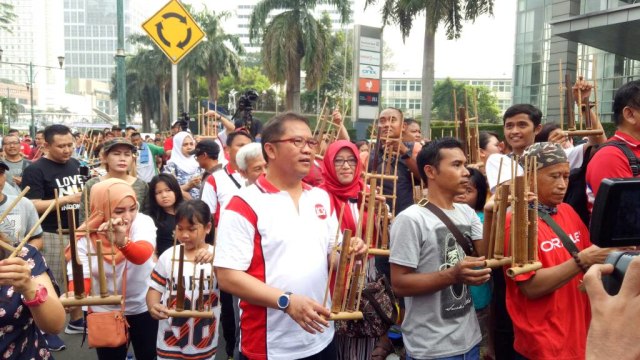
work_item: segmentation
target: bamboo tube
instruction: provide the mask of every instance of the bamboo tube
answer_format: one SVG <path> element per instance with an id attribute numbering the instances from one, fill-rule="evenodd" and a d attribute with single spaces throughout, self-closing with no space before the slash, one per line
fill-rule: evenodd
<path id="1" fill-rule="evenodd" d="M 524 176 L 517 176 L 514 181 L 515 185 L 514 198 L 515 206 L 512 206 L 512 226 L 515 230 L 514 237 L 510 240 L 513 245 L 513 256 L 514 264 L 519 265 L 527 262 L 527 243 L 528 239 L 527 234 L 527 229 L 528 225 L 527 218 L 528 209 L 527 208 L 525 179 Z"/>
<path id="2" fill-rule="evenodd" d="M 504 242 L 506 219 L 506 210 L 509 204 L 509 190 L 510 185 L 506 184 L 503 184 L 498 187 L 497 194 L 495 201 L 496 201 L 498 207 L 498 211 L 496 215 L 496 224 L 494 254 L 495 258 L 502 258 L 504 255 Z M 513 254 L 513 248 L 511 245 L 511 254 Z"/>
<path id="3" fill-rule="evenodd" d="M 85 222 L 86 226 L 85 243 L 86 241 L 87 252 L 89 252 L 91 247 L 91 243 L 90 239 L 87 235 L 91 233 L 90 225 L 89 222 Z M 83 199 L 85 206 L 84 205 L 85 213 L 85 219 L 89 219 L 88 191 L 84 192 L 84 199 Z M 88 253 L 87 258 L 88 268 L 92 270 L 92 256 Z M 91 286 L 86 292 L 89 297 L 93 295 L 93 286 Z M 117 294 L 117 290 L 114 286 L 114 294 Z M 113 268 L 113 272 L 115 275 L 115 268 Z"/>
<path id="4" fill-rule="evenodd" d="M 533 209 L 528 209 L 528 237 L 529 241 L 528 248 L 528 254 L 527 258 L 529 262 L 534 262 L 537 258 L 538 227 L 537 200 L 536 205 Z M 530 184 L 528 184 L 532 191 L 537 196 L 537 161 L 536 157 L 532 157 L 530 163 L 529 169 L 530 179 Z"/>
<path id="5" fill-rule="evenodd" d="M 334 264 L 338 247 L 338 239 L 339 235 L 345 208 L 345 204 L 342 204 L 336 233 L 333 243 L 332 247 L 331 256 L 329 262 L 329 270 L 328 279 L 322 304 L 323 308 L 326 307 L 327 302 L 329 294 L 331 282 L 335 268 Z M 358 235 L 355 236 L 359 237 Z"/>
<path id="6" fill-rule="evenodd" d="M 122 295 L 110 295 L 105 297 L 95 296 L 90 296 L 82 298 L 81 299 L 68 297 L 66 293 L 60 296 L 60 301 L 64 307 L 86 306 L 105 305 L 120 305 L 123 299 Z"/>
<path id="7" fill-rule="evenodd" d="M 382 227 L 381 248 L 381 249 L 385 250 L 388 249 L 389 241 L 389 235 L 388 231 L 390 219 L 389 218 L 389 214 L 387 209 L 386 204 L 383 203 L 378 206 L 383 209 Z"/>
<path id="8" fill-rule="evenodd" d="M 183 275 L 184 265 L 184 246 L 180 244 L 179 255 L 178 269 L 177 280 L 177 286 L 176 305 L 175 309 L 179 312 L 184 311 L 185 291 L 185 287 Z"/>
<path id="9" fill-rule="evenodd" d="M 357 260 L 353 266 L 354 270 L 353 271 L 353 277 L 350 286 L 348 290 L 348 300 L 346 305 L 345 310 L 351 312 L 356 310 L 355 306 L 358 293 L 358 289 L 360 288 L 360 282 L 363 271 L 363 263 Z"/>
<path id="10" fill-rule="evenodd" d="M 578 99 L 579 127 L 577 127 L 581 130 L 585 129 L 584 128 L 583 126 L 584 120 L 584 119 L 582 111 L 582 104 L 583 106 L 582 99 L 582 92 L 580 88 L 578 86 Z M 587 103 L 587 108 L 588 106 L 588 101 Z M 589 112 L 590 112 L 590 110 L 586 111 Z"/>
<path id="11" fill-rule="evenodd" d="M 85 297 L 84 278 L 83 267 L 79 260 L 77 252 L 77 248 L 76 237 L 74 232 L 76 224 L 75 223 L 75 215 L 74 211 L 67 211 L 68 219 L 68 226 L 70 233 L 69 239 L 69 243 L 71 258 L 70 260 L 71 264 L 71 269 L 73 276 L 74 291 L 74 295 L 76 299 L 81 299 Z"/>
<path id="12" fill-rule="evenodd" d="M 364 317 L 362 312 L 360 311 L 355 311 L 353 312 L 346 312 L 332 313 L 329 319 L 331 321 L 338 321 L 342 320 L 346 321 L 353 320 L 362 320 Z"/>
<path id="13" fill-rule="evenodd" d="M 599 129 L 594 129 L 596 130 L 591 129 L 593 130 L 580 130 L 566 131 L 563 133 L 567 136 L 580 136 L 580 137 L 584 136 L 588 136 L 599 135 L 603 134 L 603 130 Z"/>
<path id="14" fill-rule="evenodd" d="M 196 310 L 200 312 L 204 311 L 205 310 L 204 306 L 205 302 L 204 297 L 205 299 L 204 290 L 204 269 L 200 268 L 200 274 L 198 286 L 199 294 L 198 299 L 196 302 Z"/>
<path id="15" fill-rule="evenodd" d="M 562 61 L 560 58 L 558 67 L 559 73 L 559 86 L 560 116 L 560 126 L 561 130 L 564 130 L 564 123 L 563 94 L 564 91 L 563 86 L 563 82 L 562 65 Z"/>
<path id="16" fill-rule="evenodd" d="M 484 216 L 483 231 L 483 239 L 488 239 L 487 255 L 487 259 L 494 259 L 495 236 L 494 238 L 495 232 L 495 222 L 494 213 L 493 209 L 490 211 L 486 211 Z"/>
<path id="17" fill-rule="evenodd" d="M 213 311 L 206 311 L 200 312 L 202 311 L 186 310 L 171 310 L 171 309 L 167 311 L 168 316 L 174 318 L 213 318 L 214 316 Z"/>
<path id="18" fill-rule="evenodd" d="M 100 297 L 107 297 L 108 295 L 106 275 L 104 269 L 102 242 L 101 240 L 96 240 L 96 244 L 97 264 L 98 268 L 99 286 Z M 115 278 L 115 273 L 114 276 Z"/>
<path id="19" fill-rule="evenodd" d="M 388 249 L 383 249 L 372 248 L 368 249 L 368 255 L 381 256 L 390 256 L 390 250 Z"/>
<path id="20" fill-rule="evenodd" d="M 485 260 L 485 267 L 492 268 L 497 268 L 505 266 L 511 264 L 513 258 L 509 257 L 503 257 L 505 258 L 497 259 L 489 259 Z"/>
<path id="21" fill-rule="evenodd" d="M 351 239 L 351 230 L 347 229 L 344 233 L 342 244 L 342 250 L 340 256 L 339 264 L 336 277 L 333 295 L 332 299 L 332 303 L 331 312 L 339 312 L 343 308 L 341 305 L 346 294 L 345 293 L 346 288 L 344 285 L 346 280 L 345 275 L 347 271 L 347 266 L 348 256 Z"/>
<path id="22" fill-rule="evenodd" d="M 508 276 L 512 278 L 518 275 L 520 275 L 528 272 L 535 271 L 542 268 L 542 264 L 539 262 L 532 262 L 534 263 L 524 264 L 522 265 L 509 268 L 506 272 Z"/>
<path id="23" fill-rule="evenodd" d="M 11 253 L 16 249 L 12 246 L 6 243 L 5 241 L 1 240 L 0 241 L 0 247 L 1 247 L 5 250 L 10 252 Z"/>

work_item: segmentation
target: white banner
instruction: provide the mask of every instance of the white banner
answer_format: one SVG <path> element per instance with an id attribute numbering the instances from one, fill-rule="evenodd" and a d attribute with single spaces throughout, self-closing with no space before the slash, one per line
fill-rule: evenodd
<path id="1" fill-rule="evenodd" d="M 358 106 L 358 118 L 361 119 L 370 119 L 372 120 L 376 118 L 378 114 L 378 107 L 374 106 Z"/>
<path id="2" fill-rule="evenodd" d="M 381 40 L 379 39 L 368 37 L 360 37 L 360 50 L 377 52 L 381 52 Z"/>
<path id="3" fill-rule="evenodd" d="M 359 77 L 363 78 L 374 79 L 380 79 L 380 67 L 378 66 L 361 64 L 359 67 Z"/>
<path id="4" fill-rule="evenodd" d="M 371 65 L 380 66 L 381 62 L 381 54 L 378 52 L 364 51 L 360 51 L 359 63 L 362 65 L 363 64 Z"/>

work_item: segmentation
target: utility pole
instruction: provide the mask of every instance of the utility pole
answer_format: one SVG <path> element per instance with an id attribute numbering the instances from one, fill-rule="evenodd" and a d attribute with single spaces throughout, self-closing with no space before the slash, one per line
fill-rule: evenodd
<path id="1" fill-rule="evenodd" d="M 125 61 L 124 38 L 124 8 L 123 4 L 124 0 L 117 0 L 117 34 L 118 40 L 116 55 L 116 77 L 118 100 L 118 125 L 123 131 L 126 127 L 126 90 Z"/>
<path id="2" fill-rule="evenodd" d="M 33 64 L 30 60 L 29 64 L 29 68 L 30 100 L 31 121 L 30 126 L 30 135 L 32 139 L 36 139 L 35 138 L 36 127 L 35 124 L 34 105 L 33 100 L 34 76 L 33 75 Z"/>

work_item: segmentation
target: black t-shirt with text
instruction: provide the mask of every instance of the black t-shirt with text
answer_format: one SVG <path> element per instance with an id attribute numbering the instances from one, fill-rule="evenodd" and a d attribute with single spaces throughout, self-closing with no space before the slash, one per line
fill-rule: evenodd
<path id="1" fill-rule="evenodd" d="M 79 172 L 80 163 L 77 159 L 72 158 L 64 164 L 58 163 L 44 157 L 39 159 L 26 168 L 23 173 L 22 188 L 29 186 L 31 190 L 26 194 L 26 198 L 33 199 L 49 200 L 54 199 L 54 190 L 57 189 L 58 193 L 58 197 L 62 197 L 80 192 L 82 192 L 84 185 L 83 178 Z M 55 208 L 46 218 L 42 224 L 43 232 L 56 232 L 58 227 Z M 68 229 L 67 212 L 68 209 L 77 210 L 80 204 L 68 204 L 61 207 L 61 213 L 62 227 Z"/>

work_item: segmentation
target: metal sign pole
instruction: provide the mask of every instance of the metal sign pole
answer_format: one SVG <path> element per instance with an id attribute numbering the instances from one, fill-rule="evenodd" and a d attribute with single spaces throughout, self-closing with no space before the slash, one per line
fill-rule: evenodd
<path id="1" fill-rule="evenodd" d="M 178 119 L 178 114 L 177 105 L 178 101 L 177 92 L 178 88 L 177 79 L 177 72 L 178 74 L 177 64 L 172 64 L 171 71 L 172 95 L 171 93 L 172 103 L 172 119 L 171 124 L 175 123 Z"/>

